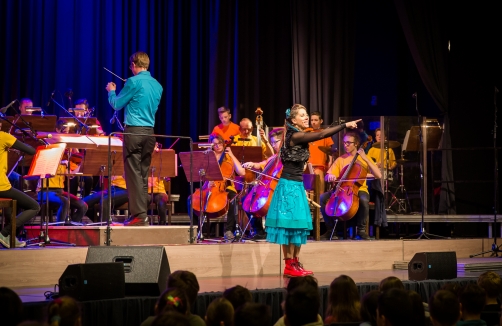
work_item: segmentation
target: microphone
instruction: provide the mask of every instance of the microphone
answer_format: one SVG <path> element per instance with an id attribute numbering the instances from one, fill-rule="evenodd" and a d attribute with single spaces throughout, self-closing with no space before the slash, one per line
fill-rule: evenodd
<path id="1" fill-rule="evenodd" d="M 9 107 L 11 107 L 14 103 L 18 101 L 19 100 L 15 99 L 6 106 L 0 109 L 1 114 L 2 113 L 5 113 Z"/>
<path id="2" fill-rule="evenodd" d="M 115 111 L 112 117 L 109 122 L 111 123 L 109 124 L 114 124 L 116 121 L 117 117 L 116 112 L 118 111 Z"/>
<path id="3" fill-rule="evenodd" d="M 71 88 L 69 89 L 67 89 L 69 90 L 65 92 L 64 95 L 65 96 L 69 98 L 72 98 L 73 94 L 73 92 Z"/>
<path id="4" fill-rule="evenodd" d="M 50 104 L 52 100 L 55 93 L 55 89 L 51 94 L 51 96 L 49 100 L 46 105 L 48 107 Z"/>
<path id="5" fill-rule="evenodd" d="M 412 98 L 417 98 L 417 92 L 415 92 L 412 94 Z"/>

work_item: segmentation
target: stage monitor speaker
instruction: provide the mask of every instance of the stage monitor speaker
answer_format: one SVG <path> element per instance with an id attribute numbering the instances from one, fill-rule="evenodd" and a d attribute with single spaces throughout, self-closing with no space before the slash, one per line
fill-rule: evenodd
<path id="1" fill-rule="evenodd" d="M 457 263 L 456 252 L 423 252 L 419 253 L 416 253 L 408 264 L 408 279 L 417 281 L 431 279 L 452 279 L 457 277 Z"/>
<path id="2" fill-rule="evenodd" d="M 91 264 L 69 264 L 59 279 L 59 291 L 60 295 L 68 295 L 80 301 L 104 299 L 123 298 L 125 295 L 125 281 L 123 264 L 119 263 L 95 263 Z"/>
<path id="3" fill-rule="evenodd" d="M 124 265 L 125 283 L 125 295 L 137 295 L 158 296 L 166 289 L 167 283 L 167 279 L 170 274 L 170 268 L 164 246 L 91 246 L 88 250 L 86 259 L 86 263 L 109 262 L 120 262 Z"/>

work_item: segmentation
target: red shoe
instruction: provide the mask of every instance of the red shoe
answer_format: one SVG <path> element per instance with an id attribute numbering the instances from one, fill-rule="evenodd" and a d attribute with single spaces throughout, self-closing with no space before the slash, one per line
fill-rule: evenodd
<path id="1" fill-rule="evenodd" d="M 285 259 L 285 265 L 283 275 L 287 277 L 293 277 L 306 276 L 307 274 L 297 268 L 297 265 L 294 258 L 290 259 Z"/>
<path id="2" fill-rule="evenodd" d="M 293 258 L 294 262 L 295 261 L 297 268 L 297 269 L 304 273 L 304 275 L 311 275 L 314 273 L 311 271 L 305 270 L 303 267 L 302 263 L 299 262 L 299 258 L 297 257 Z"/>

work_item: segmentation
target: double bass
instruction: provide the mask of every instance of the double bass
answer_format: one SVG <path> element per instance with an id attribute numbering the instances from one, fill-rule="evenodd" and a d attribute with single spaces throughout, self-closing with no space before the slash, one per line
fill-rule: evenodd
<path id="1" fill-rule="evenodd" d="M 343 221 L 350 220 L 357 212 L 359 208 L 359 199 L 358 192 L 367 175 L 367 171 L 357 160 L 359 154 L 356 152 L 350 164 L 344 167 L 340 173 L 341 177 L 337 182 L 332 194 L 325 207 L 325 211 L 328 216 L 336 217 Z"/>
<path id="2" fill-rule="evenodd" d="M 223 216 L 227 213 L 229 208 L 228 193 L 225 191 L 228 184 L 228 179 L 231 179 L 234 173 L 234 168 L 232 163 L 224 160 L 220 163 L 220 167 L 223 177 L 223 181 L 206 181 L 201 188 L 197 189 L 191 196 L 192 206 L 194 214 L 200 217 L 200 211 L 201 207 L 207 218 L 217 218 Z M 223 159 L 226 154 L 224 151 L 221 159 Z M 212 154 L 217 155 L 211 151 L 208 155 Z"/>
<path id="3" fill-rule="evenodd" d="M 256 179 L 256 184 L 247 194 L 242 204 L 243 210 L 256 217 L 262 217 L 266 216 L 270 204 L 274 193 L 275 188 L 281 175 L 283 166 L 278 153 L 275 158 L 270 160 L 265 167 L 260 175 Z"/>

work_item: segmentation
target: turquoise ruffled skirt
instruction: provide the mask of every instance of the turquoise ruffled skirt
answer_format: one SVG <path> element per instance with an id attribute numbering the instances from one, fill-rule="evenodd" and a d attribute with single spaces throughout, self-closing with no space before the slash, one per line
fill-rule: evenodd
<path id="1" fill-rule="evenodd" d="M 312 229 L 312 219 L 308 202 L 306 196 L 303 182 L 289 180 L 281 178 L 276 187 L 270 204 L 265 223 L 267 235 L 267 241 L 283 245 L 293 244 L 299 246 L 306 243 L 307 237 Z"/>

